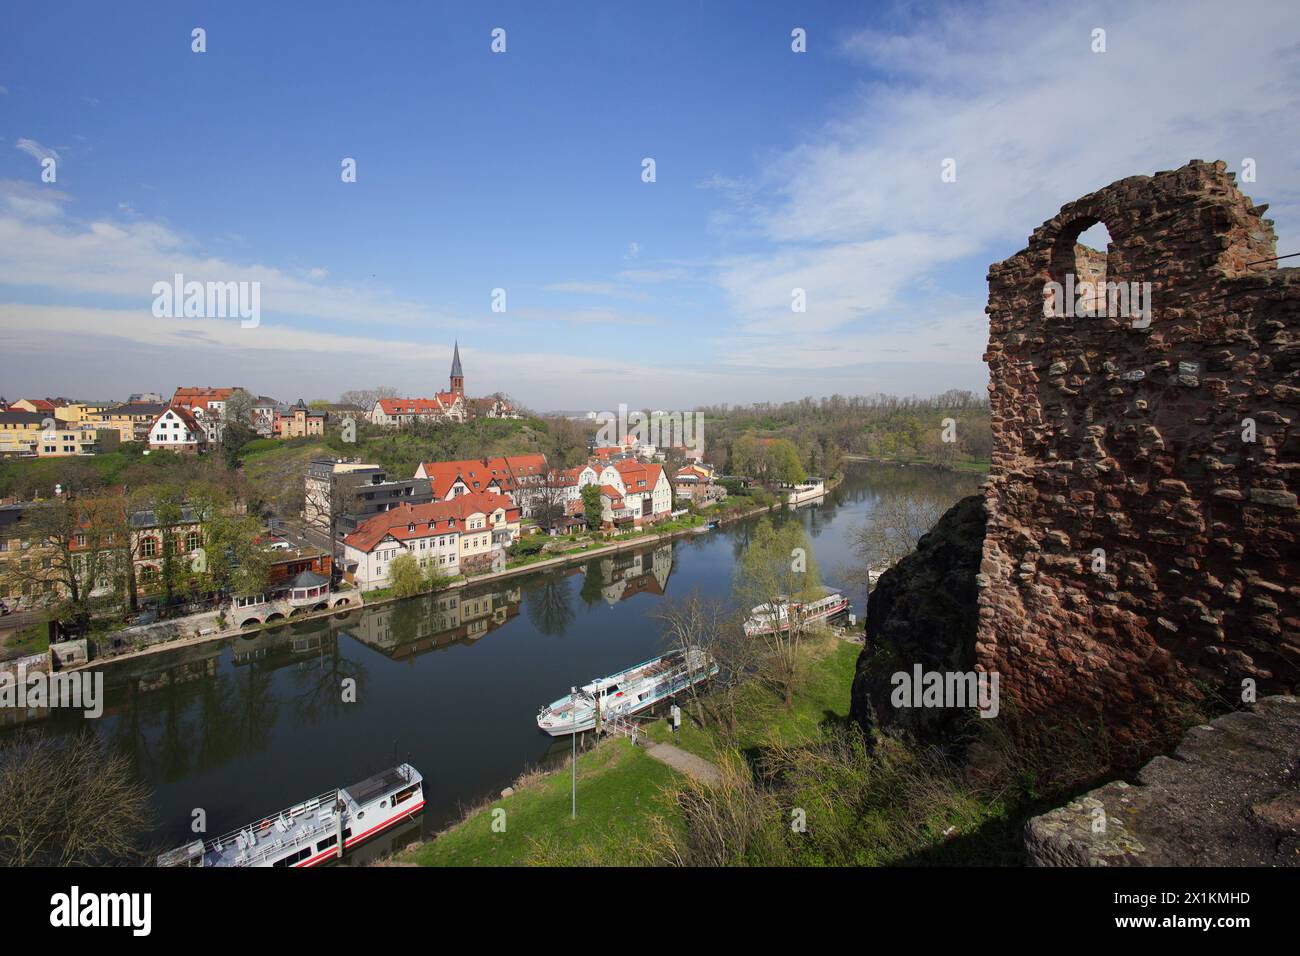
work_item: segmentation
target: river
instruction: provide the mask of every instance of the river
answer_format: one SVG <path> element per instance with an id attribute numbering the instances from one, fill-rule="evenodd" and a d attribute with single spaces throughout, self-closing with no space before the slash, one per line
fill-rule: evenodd
<path id="1" fill-rule="evenodd" d="M 696 591 L 707 597 L 729 598 L 735 561 L 744 548 L 758 519 L 748 519 L 709 533 L 510 580 L 367 608 L 257 634 L 104 665 L 107 706 L 93 728 L 131 757 L 141 778 L 152 788 L 157 826 L 149 841 L 163 847 L 187 842 L 194 809 L 204 809 L 210 833 L 224 832 L 313 795 L 352 783 L 401 759 L 414 764 L 425 776 L 424 832 L 434 832 L 458 818 L 466 807 L 500 790 L 531 766 L 564 759 L 570 745 L 544 736 L 534 724 L 538 709 L 576 685 L 655 656 L 664 649 L 652 610 L 665 599 Z M 947 504 L 976 489 L 980 476 L 862 464 L 850 466 L 844 482 L 821 503 L 774 519 L 802 521 L 825 583 L 848 588 L 855 613 L 863 614 L 867 595 L 847 584 L 854 561 L 850 537 L 882 494 L 913 490 Z M 77 712 L 57 711 L 36 723 L 55 733 L 76 732 L 86 721 Z M 356 681 L 356 701 L 344 703 L 343 679 Z"/>

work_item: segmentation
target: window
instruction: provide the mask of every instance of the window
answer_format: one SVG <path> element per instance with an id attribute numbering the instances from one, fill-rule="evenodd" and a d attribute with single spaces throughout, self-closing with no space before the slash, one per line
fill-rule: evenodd
<path id="1" fill-rule="evenodd" d="M 144 537 L 141 542 L 141 553 L 143 557 L 149 558 L 157 556 L 157 540 L 152 537 Z"/>
<path id="2" fill-rule="evenodd" d="M 191 552 L 199 548 L 201 541 L 201 537 L 198 531 L 191 531 L 186 534 L 185 541 L 185 545 L 186 551 Z"/>

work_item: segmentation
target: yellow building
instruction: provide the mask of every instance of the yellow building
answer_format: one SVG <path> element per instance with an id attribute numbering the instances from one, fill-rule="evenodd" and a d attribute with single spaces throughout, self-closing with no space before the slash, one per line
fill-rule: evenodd
<path id="1" fill-rule="evenodd" d="M 150 428 L 156 419 L 170 407 L 165 403 L 129 403 L 109 408 L 95 416 L 98 427 L 118 430 L 121 442 L 148 442 Z"/>
<path id="2" fill-rule="evenodd" d="M 277 423 L 278 436 L 282 438 L 324 435 L 325 413 L 310 409 L 300 398 L 297 403 L 285 412 L 278 415 Z"/>
<path id="3" fill-rule="evenodd" d="M 55 408 L 55 418 L 70 425 L 79 425 L 83 423 L 99 424 L 99 416 L 120 404 L 108 401 L 79 401 Z"/>
<path id="4" fill-rule="evenodd" d="M 23 455 L 36 455 L 43 424 L 47 416 L 37 412 L 21 410 L 0 411 L 0 455 L 12 456 Z"/>

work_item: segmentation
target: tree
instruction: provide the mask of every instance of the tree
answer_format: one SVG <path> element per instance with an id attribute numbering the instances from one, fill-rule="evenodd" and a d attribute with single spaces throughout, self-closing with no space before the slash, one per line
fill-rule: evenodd
<path id="1" fill-rule="evenodd" d="M 554 473 L 544 484 L 536 487 L 531 493 L 532 515 L 539 527 L 549 530 L 559 524 L 565 516 L 567 508 L 567 501 L 564 488 L 557 483 L 559 477 Z"/>
<path id="2" fill-rule="evenodd" d="M 562 417 L 552 417 L 544 420 L 547 428 L 545 439 L 545 451 L 548 464 L 557 470 L 576 466 L 584 461 L 586 456 L 586 434 L 579 424 L 570 419 Z"/>
<path id="3" fill-rule="evenodd" d="M 584 516 L 588 530 L 598 529 L 602 523 L 603 508 L 601 501 L 601 492 L 599 486 L 593 484 L 582 487 L 581 492 L 584 508 Z"/>
<path id="4" fill-rule="evenodd" d="M 239 452 L 251 441 L 258 438 L 258 433 L 252 426 L 241 421 L 227 423 L 224 427 L 222 433 L 222 443 L 221 447 L 223 458 L 228 468 L 234 469 L 239 466 L 240 462 Z"/>
<path id="5" fill-rule="evenodd" d="M 234 424 L 251 425 L 253 421 L 253 414 L 255 399 L 249 392 L 241 388 L 237 388 L 225 399 L 223 413 L 223 421 L 227 426 Z M 223 429 L 223 444 L 225 440 L 225 433 Z"/>
<path id="6" fill-rule="evenodd" d="M 740 607 L 753 609 L 750 613 L 763 614 L 771 625 L 750 636 L 760 642 L 765 650 L 764 671 L 768 681 L 782 693 L 785 707 L 791 708 L 798 672 L 801 644 L 810 624 L 798 611 L 797 606 L 823 597 L 818 570 L 801 524 L 790 520 L 777 527 L 764 517 L 757 525 L 747 548 L 738 561 L 733 580 L 733 590 Z M 779 621 L 788 625 L 784 630 L 774 625 Z"/>
<path id="7" fill-rule="evenodd" d="M 379 399 L 398 397 L 398 390 L 388 386 L 379 386 L 375 388 L 351 390 L 343 392 L 340 397 L 340 404 L 347 405 L 355 405 L 363 409 L 368 413 L 372 410 Z"/>
<path id="8" fill-rule="evenodd" d="M 271 555 L 260 542 L 261 524 L 256 517 L 238 513 L 225 496 L 215 489 L 201 488 L 192 491 L 189 500 L 195 518 L 202 526 L 201 559 L 191 554 L 192 567 L 197 569 L 199 589 L 211 593 L 222 592 L 238 596 L 263 593 L 268 586 Z"/>
<path id="9" fill-rule="evenodd" d="M 765 457 L 761 445 L 753 435 L 745 434 L 736 439 L 731 446 L 731 461 L 730 470 L 734 475 L 753 478 L 764 478 L 766 469 Z"/>
<path id="10" fill-rule="evenodd" d="M 125 533 L 120 503 L 108 499 L 64 497 L 35 504 L 23 514 L 24 536 L 30 543 L 27 553 L 0 565 L 0 575 L 7 587 L 44 597 L 46 603 L 56 606 L 55 614 L 69 632 L 80 633 L 88 625 L 91 615 L 91 599 L 94 592 L 111 585 L 117 565 L 113 549 L 116 536 Z"/>
<path id="11" fill-rule="evenodd" d="M 41 732 L 23 731 L 0 748 L 0 866 L 98 866 L 129 862 L 138 864 L 138 839 L 149 823 L 150 794 L 134 777 L 128 757 L 111 752 L 97 735 L 89 730 L 72 737 L 54 737 Z"/>
<path id="12" fill-rule="evenodd" d="M 807 474 L 803 467 L 797 447 L 788 439 L 781 438 L 773 440 L 765 448 L 766 473 L 774 481 L 797 484 L 805 480 Z"/>
<path id="13" fill-rule="evenodd" d="M 863 525 L 852 530 L 850 534 L 850 547 L 862 562 L 856 576 L 869 591 L 871 585 L 870 576 L 891 567 L 899 560 L 914 551 L 921 537 L 934 527 L 944 512 L 945 507 L 933 498 L 914 488 L 884 494 L 878 498 Z"/>
<path id="14" fill-rule="evenodd" d="M 393 594 L 398 597 L 410 597 L 421 593 L 424 589 L 425 579 L 417 559 L 409 553 L 403 553 L 395 558 L 391 563 L 389 569 L 389 581 Z"/>
<path id="15" fill-rule="evenodd" d="M 670 598 L 658 604 L 651 614 L 663 627 L 663 639 L 670 648 L 688 657 L 692 651 L 703 651 L 719 668 L 719 673 L 711 682 L 709 694 L 698 694 L 698 684 L 691 685 L 689 692 L 695 714 L 702 723 L 713 724 L 729 737 L 735 732 L 737 725 L 737 690 L 753 672 L 758 662 L 759 645 L 744 634 L 742 627 L 721 601 L 702 598 L 697 589 L 683 598 Z"/>
<path id="16" fill-rule="evenodd" d="M 354 472 L 331 472 L 327 478 L 320 480 L 306 479 L 302 511 L 305 528 L 310 529 L 328 540 L 332 555 L 336 551 L 340 519 L 355 510 L 357 494 L 364 483 L 364 479 Z"/>

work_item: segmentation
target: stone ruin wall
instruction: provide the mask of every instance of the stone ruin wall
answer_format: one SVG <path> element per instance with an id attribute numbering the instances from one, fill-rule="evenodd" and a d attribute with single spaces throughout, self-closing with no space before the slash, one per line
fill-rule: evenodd
<path id="1" fill-rule="evenodd" d="M 1028 712 L 1101 709 L 1110 723 L 1136 735 L 1161 724 L 1168 701 L 1199 697 L 1207 683 L 1239 697 L 1242 678 L 1255 678 L 1261 692 L 1295 686 L 1300 664 L 1300 475 L 1300 269 L 1278 269 L 1274 232 L 1263 211 L 1242 194 L 1223 164 L 1194 161 L 1181 169 L 1125 179 L 1067 205 L 1032 234 L 1026 249 L 989 270 L 989 318 L 993 468 L 986 489 L 988 520 L 981 567 L 976 651 L 979 668 L 999 672 L 1002 691 Z M 1069 273 L 1153 284 L 1150 327 L 1136 329 L 1128 317 L 1043 317 L 1044 285 Z M 1102 221 L 1112 237 L 1107 256 L 1075 243 L 1082 230 Z M 1105 573 L 1093 571 L 1093 550 L 1105 550 Z M 1247 417 L 1255 422 L 1255 442 L 1242 440 Z"/>

